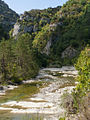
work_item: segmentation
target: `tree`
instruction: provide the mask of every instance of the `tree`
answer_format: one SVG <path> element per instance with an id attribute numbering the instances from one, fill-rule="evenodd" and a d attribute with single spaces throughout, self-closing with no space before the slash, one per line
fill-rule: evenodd
<path id="1" fill-rule="evenodd" d="M 15 55 L 17 59 L 17 65 L 20 66 L 21 70 L 20 73 L 21 71 L 21 75 L 23 79 L 28 79 L 35 76 L 37 74 L 38 70 L 39 69 L 37 64 L 35 60 L 34 61 L 33 50 L 31 48 L 31 42 L 32 40 L 30 35 L 28 34 L 24 34 L 20 36 L 19 37 L 16 43 L 15 54 Z"/>
<path id="2" fill-rule="evenodd" d="M 80 105 L 82 101 L 82 99 L 90 90 L 90 47 L 86 47 L 85 50 L 82 51 L 79 58 L 78 59 L 77 64 L 75 66 L 78 71 L 78 75 L 77 79 L 79 82 L 79 83 L 76 87 L 73 93 L 74 102 L 74 106 L 75 108 L 79 108 Z"/>
<path id="3" fill-rule="evenodd" d="M 39 52 L 41 52 L 46 45 L 48 40 L 50 40 L 51 34 L 50 28 L 48 23 L 46 26 L 42 28 L 42 29 L 35 37 L 33 43 L 33 47 L 38 49 Z"/>
<path id="4" fill-rule="evenodd" d="M 3 81 L 4 82 L 8 81 L 9 78 L 10 80 L 10 75 L 11 73 L 10 72 L 12 68 L 11 69 L 11 65 L 13 62 L 13 56 L 14 58 L 12 51 L 12 45 L 10 41 L 8 40 L 9 41 L 5 41 L 4 38 L 0 44 L 0 68 L 1 78 Z"/>

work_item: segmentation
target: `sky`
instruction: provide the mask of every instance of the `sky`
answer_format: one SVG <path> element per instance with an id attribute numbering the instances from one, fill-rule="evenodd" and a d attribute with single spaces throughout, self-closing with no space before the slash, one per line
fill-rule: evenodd
<path id="1" fill-rule="evenodd" d="M 28 11 L 32 9 L 42 9 L 50 7 L 54 7 L 62 5 L 67 1 L 69 0 L 2 0 L 5 2 L 9 5 L 9 7 L 15 11 L 20 14 L 24 13 L 24 11 Z"/>

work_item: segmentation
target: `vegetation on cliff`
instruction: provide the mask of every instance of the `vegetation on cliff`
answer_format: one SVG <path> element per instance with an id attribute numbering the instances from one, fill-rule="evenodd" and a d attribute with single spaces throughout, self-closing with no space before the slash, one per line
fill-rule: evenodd
<path id="1" fill-rule="evenodd" d="M 0 0 L 0 25 L 3 27 L 4 31 L 8 33 L 13 27 L 16 21 L 19 17 L 19 15 L 14 11 L 9 8 L 9 7 L 4 1 Z M 1 26 L 0 28 L 1 30 Z M 3 35 L 3 37 L 4 37 L 4 36 Z"/>
<path id="2" fill-rule="evenodd" d="M 5 31 L 2 26 L 1 24 L 0 27 L 0 42 L 3 38 L 7 39 L 8 37 L 7 33 Z"/>
<path id="3" fill-rule="evenodd" d="M 37 74 L 40 67 L 45 67 L 49 64 L 51 64 L 55 63 L 61 65 L 68 65 L 74 63 L 78 57 L 79 54 L 82 49 L 88 44 L 90 44 L 90 33 L 89 35 L 90 27 L 90 23 L 89 25 L 90 17 L 90 4 L 89 0 L 70 0 L 67 2 L 62 7 L 50 8 L 42 10 L 33 10 L 26 12 L 22 15 L 20 17 L 14 27 L 10 32 L 11 38 L 7 41 L 1 38 L 7 38 L 6 32 L 4 31 L 8 30 L 3 25 L 4 22 L 5 24 L 6 17 L 8 22 L 12 23 L 13 22 L 15 22 L 18 17 L 18 15 L 14 12 L 11 10 L 9 8 L 4 2 L 0 1 L 0 6 L 1 4 L 0 11 L 1 9 L 0 16 L 1 14 L 0 20 L 2 20 L 2 17 L 5 18 L 1 25 L 3 26 L 1 27 L 0 28 L 0 54 L 1 52 L 0 61 L 0 73 L 1 81 L 13 81 L 15 82 L 20 81 L 23 79 L 28 79 L 35 76 Z M 4 10 L 6 10 L 8 14 L 4 14 Z M 11 24 L 8 23 L 7 22 L 6 26 Z M 4 15 L 6 16 L 2 16 L 2 12 Z M 9 17 L 11 20 L 9 22 Z M 47 52 L 48 54 L 45 53 Z"/>
<path id="4" fill-rule="evenodd" d="M 89 25 L 90 17 L 90 4 L 89 0 L 70 0 L 65 4 L 64 4 L 60 11 L 56 14 L 58 19 L 59 20 L 57 21 L 62 23 L 62 26 L 58 27 L 57 28 L 58 33 L 59 34 L 55 33 L 56 37 L 56 41 L 54 36 L 54 41 L 55 41 L 53 45 L 52 43 L 52 52 L 53 56 L 55 53 L 60 59 L 62 51 L 65 50 L 68 46 L 72 46 L 74 49 L 78 50 L 77 55 L 81 49 L 82 49 L 88 44 L 90 44 L 90 33 L 89 35 L 90 27 L 90 23 Z"/>

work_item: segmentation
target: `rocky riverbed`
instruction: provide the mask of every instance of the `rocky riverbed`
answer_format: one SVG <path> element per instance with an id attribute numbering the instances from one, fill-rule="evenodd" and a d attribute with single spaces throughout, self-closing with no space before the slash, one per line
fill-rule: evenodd
<path id="1" fill-rule="evenodd" d="M 8 101 L 4 103 L 1 103 L 0 107 L 0 111 L 10 111 L 10 114 L 14 116 L 12 119 L 13 120 L 22 120 L 22 117 L 23 115 L 27 114 L 29 115 L 29 119 L 31 118 L 35 119 L 34 118 L 37 114 L 38 119 L 40 119 L 42 117 L 43 120 L 57 120 L 61 117 L 63 117 L 66 111 L 61 104 L 62 104 L 62 95 L 67 92 L 70 93 L 71 93 L 73 89 L 77 83 L 76 83 L 74 78 L 76 77 L 78 73 L 75 69 L 74 67 L 70 66 L 65 66 L 61 68 L 49 68 L 41 69 L 37 77 L 33 80 L 31 80 L 23 81 L 24 84 L 36 81 L 42 81 L 51 83 L 47 86 L 43 88 L 41 88 L 39 93 L 32 95 L 33 96 L 27 99 L 29 100 L 19 101 Z M 2 90 L 0 90 L 0 97 L 2 97 Z M 5 94 L 5 90 L 3 93 L 4 93 L 3 95 Z M 36 86 L 39 87 L 39 85 Z M 33 118 L 32 116 L 33 113 Z M 21 116 L 20 118 L 20 114 Z"/>

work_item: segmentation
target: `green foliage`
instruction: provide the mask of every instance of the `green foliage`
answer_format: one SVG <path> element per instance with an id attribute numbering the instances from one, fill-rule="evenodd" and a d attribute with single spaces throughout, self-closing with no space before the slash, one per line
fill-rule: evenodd
<path id="1" fill-rule="evenodd" d="M 78 80 L 80 84 L 77 86 L 77 90 L 79 90 L 79 88 L 82 89 L 83 92 L 88 91 L 90 86 L 89 87 L 90 77 L 90 48 L 88 47 L 86 48 L 85 49 L 85 50 L 81 52 L 81 54 L 76 65 L 75 66 L 76 68 L 79 72 Z"/>
<path id="2" fill-rule="evenodd" d="M 90 29 L 90 25 L 89 23 L 90 19 L 90 15 L 89 8 L 90 10 L 89 0 L 70 0 L 64 4 L 60 11 L 58 11 L 56 15 L 57 17 L 57 22 L 63 23 L 62 26 L 57 27 L 57 31 L 60 31 L 55 33 L 56 35 L 56 37 L 54 37 L 53 41 L 55 41 L 53 45 L 52 46 L 52 55 L 53 53 L 58 56 L 62 55 L 61 54 L 59 54 L 69 46 L 71 46 L 80 52 L 82 48 L 86 46 L 88 44 L 90 44 L 90 35 L 89 33 Z"/>
<path id="3" fill-rule="evenodd" d="M 46 26 L 42 28 L 42 29 L 35 37 L 33 42 L 33 46 L 34 48 L 38 48 L 38 51 L 41 52 L 44 48 L 46 45 L 48 40 L 50 40 L 50 38 L 51 34 L 49 25 L 47 24 Z"/>
<path id="4" fill-rule="evenodd" d="M 32 40 L 30 35 L 28 34 L 24 34 L 20 36 L 19 36 L 17 41 L 16 41 L 12 39 L 11 39 L 7 41 L 3 40 L 0 44 L 0 73 L 1 79 L 0 81 L 3 82 L 11 82 L 20 83 L 22 80 L 29 79 L 32 77 L 35 77 L 37 75 L 39 68 L 39 64 L 38 66 L 37 61 L 37 60 L 33 58 L 35 58 L 34 53 L 32 47 Z"/>
<path id="5" fill-rule="evenodd" d="M 28 79 L 37 75 L 40 66 L 41 67 L 46 67 L 50 62 L 51 66 L 71 65 L 75 60 L 76 62 L 76 58 L 67 58 L 61 59 L 61 55 L 64 50 L 69 46 L 71 46 L 78 51 L 77 54 L 78 55 L 82 49 L 87 45 L 85 44 L 90 44 L 90 35 L 89 33 L 90 29 L 89 25 L 90 17 L 90 9 L 89 0 L 70 0 L 64 4 L 62 8 L 60 7 L 44 9 L 45 10 L 32 10 L 23 14 L 19 20 L 17 20 L 20 25 L 20 31 L 17 37 L 15 38 L 18 40 L 14 40 L 12 37 L 11 40 L 5 41 L 7 40 L 1 40 L 3 37 L 6 38 L 6 34 L 2 28 L 1 26 L 0 29 L 0 40 L 2 41 L 0 44 L 0 73 L 1 81 L 5 81 L 20 82 L 24 79 Z M 45 55 L 43 52 L 46 45 L 50 39 L 52 43 L 50 47 L 50 56 Z M 12 15 L 12 19 L 13 23 L 13 16 L 17 18 L 19 17 L 14 13 Z M 82 73 L 82 75 L 79 79 L 86 79 L 86 78 Z M 1 13 L 0 20 L 3 20 L 3 15 Z M 10 36 L 12 36 L 13 28 L 10 32 Z M 85 89 L 87 89 L 87 81 L 85 84 Z M 11 11 L 10 9 L 10 14 L 8 13 L 7 15 L 11 15 Z M 25 31 L 29 33 L 24 34 L 22 34 L 26 32 Z M 2 7 L 2 13 L 4 9 Z M 9 9 L 8 6 L 5 8 Z M 26 30 L 29 28 L 30 31 Z M 82 81 L 82 83 L 84 82 L 86 81 Z M 55 28 L 52 27 L 55 26 Z"/>
<path id="6" fill-rule="evenodd" d="M 8 78 L 9 71 L 8 68 L 9 68 L 11 63 L 12 63 L 12 60 L 11 53 L 12 55 L 11 51 L 11 47 L 9 43 L 9 41 L 7 41 L 3 40 L 0 44 L 0 72 L 3 80 L 6 81 Z"/>
<path id="7" fill-rule="evenodd" d="M 5 32 L 9 32 L 9 31 L 13 26 L 17 19 L 19 17 L 17 13 L 10 9 L 9 7 L 4 1 L 0 0 L 0 23 L 3 27 Z"/>
<path id="8" fill-rule="evenodd" d="M 32 49 L 31 48 L 31 44 L 30 46 L 31 42 L 31 36 L 28 34 L 24 34 L 18 38 L 16 45 L 15 52 L 17 54 L 15 54 L 17 58 L 18 61 L 17 62 L 21 69 L 22 75 L 24 79 L 30 79 L 28 78 L 33 77 L 37 74 L 38 70 L 39 69 L 37 64 L 34 58 Z"/>
<path id="9" fill-rule="evenodd" d="M 7 37 L 7 34 L 1 25 L 0 26 L 0 42 L 2 39 L 3 38 L 7 39 L 8 35 Z"/>
<path id="10" fill-rule="evenodd" d="M 61 118 L 58 120 L 65 120 L 65 118 Z"/>
<path id="11" fill-rule="evenodd" d="M 89 0 L 70 0 L 67 2 L 62 7 L 50 8 L 42 10 L 32 10 L 24 13 L 18 21 L 21 27 L 19 33 L 24 33 L 28 32 L 32 37 L 32 41 L 33 47 L 34 48 L 38 50 L 38 52 L 43 53 L 45 47 L 48 41 L 51 40 L 52 42 L 52 44 L 50 48 L 50 57 L 54 57 L 61 58 L 61 55 L 64 50 L 68 47 L 70 46 L 76 50 L 77 50 L 76 57 L 78 56 L 80 52 L 86 45 L 86 44 L 90 44 L 90 35 L 89 33 L 90 29 L 89 25 L 90 17 L 90 9 Z M 67 64 L 71 64 L 74 58 L 71 58 L 67 61 L 66 59 L 62 60 L 65 61 L 65 65 Z M 54 30 L 53 25 L 55 25 L 56 26 Z M 10 34 L 12 34 L 12 30 Z M 28 27 L 27 28 L 27 29 L 24 28 Z"/>
<path id="12" fill-rule="evenodd" d="M 79 106 L 82 100 L 82 97 L 88 93 L 89 91 L 90 93 L 90 47 L 86 47 L 85 50 L 82 51 L 76 65 L 75 64 L 76 69 L 80 72 L 78 73 L 79 75 L 77 79 L 79 82 L 79 83 L 76 88 L 74 92 L 73 91 L 74 103 L 74 107 L 79 108 Z"/>
<path id="13" fill-rule="evenodd" d="M 17 20 L 17 21 L 20 25 L 21 27 L 19 28 L 21 28 L 19 32 L 20 33 L 22 34 L 24 31 L 26 33 L 27 32 L 31 34 L 32 36 L 32 34 L 36 35 L 38 32 L 42 30 L 42 26 L 43 27 L 48 24 L 49 24 L 53 21 L 52 18 L 54 17 L 55 19 L 54 15 L 58 12 L 56 11 L 59 11 L 61 7 L 59 6 L 55 8 L 51 8 L 40 10 L 34 9 L 30 11 L 26 12 L 26 10 L 23 15 L 21 15 L 20 19 Z M 30 29 L 25 31 L 26 26 L 28 27 L 26 28 L 32 28 Z M 11 29 L 11 35 L 13 31 Z"/>

